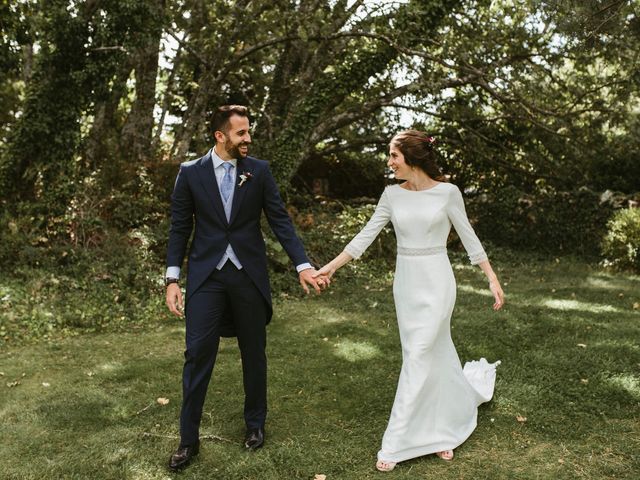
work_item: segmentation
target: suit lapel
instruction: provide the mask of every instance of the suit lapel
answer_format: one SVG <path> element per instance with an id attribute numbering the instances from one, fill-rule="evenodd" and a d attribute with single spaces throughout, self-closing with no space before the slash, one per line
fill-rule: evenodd
<path id="1" fill-rule="evenodd" d="M 217 183 L 214 171 L 213 163 L 210 152 L 200 160 L 200 165 L 198 170 L 201 183 L 207 194 L 212 200 L 215 210 L 223 224 L 228 225 L 222 202 L 221 195 Z"/>
<path id="2" fill-rule="evenodd" d="M 240 176 L 242 174 L 246 171 L 247 167 L 247 163 L 246 159 L 238 159 L 237 163 L 236 174 L 236 180 L 231 212 L 230 217 L 229 224 L 233 223 L 234 220 L 238 213 L 241 204 L 246 192 L 250 185 L 250 179 L 246 180 L 241 186 L 239 185 L 241 181 Z"/>

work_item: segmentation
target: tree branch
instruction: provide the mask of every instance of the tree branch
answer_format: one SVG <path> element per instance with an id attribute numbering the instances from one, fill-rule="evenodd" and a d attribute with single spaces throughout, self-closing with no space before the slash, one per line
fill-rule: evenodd
<path id="1" fill-rule="evenodd" d="M 355 140 L 330 146 L 320 149 L 316 149 L 315 152 L 320 155 L 326 156 L 341 152 L 350 150 L 368 145 L 387 145 L 389 140 L 388 138 L 372 137 L 366 137 Z"/>

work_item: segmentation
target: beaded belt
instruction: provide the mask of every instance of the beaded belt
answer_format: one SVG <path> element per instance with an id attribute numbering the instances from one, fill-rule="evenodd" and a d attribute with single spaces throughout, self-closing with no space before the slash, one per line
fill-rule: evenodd
<path id="1" fill-rule="evenodd" d="M 445 246 L 440 246 L 421 248 L 411 248 L 397 246 L 397 254 L 407 256 L 425 256 L 438 254 L 447 253 L 447 250 Z"/>

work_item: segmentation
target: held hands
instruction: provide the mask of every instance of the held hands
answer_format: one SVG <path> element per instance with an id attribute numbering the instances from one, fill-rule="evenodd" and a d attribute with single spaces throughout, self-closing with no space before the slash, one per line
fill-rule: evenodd
<path id="1" fill-rule="evenodd" d="M 335 268 L 331 268 L 328 264 L 316 271 L 312 274 L 312 278 L 316 280 L 319 285 L 324 288 L 328 287 L 331 282 L 331 278 L 335 272 Z"/>
<path id="2" fill-rule="evenodd" d="M 311 293 L 310 292 L 309 286 L 313 287 L 318 294 L 329 286 L 330 282 L 330 279 L 324 275 L 319 274 L 317 270 L 313 268 L 309 268 L 299 272 L 299 280 L 302 287 L 307 294 Z"/>
<path id="3" fill-rule="evenodd" d="M 332 277 L 333 276 L 336 270 L 336 268 L 331 266 L 331 263 L 328 263 L 319 270 L 314 274 L 314 278 L 316 277 L 320 277 L 326 279 L 324 280 L 330 283 L 331 276 Z"/>
<path id="4" fill-rule="evenodd" d="M 166 304 L 171 312 L 179 317 L 183 317 L 183 298 L 182 293 L 178 284 L 176 283 L 172 283 L 167 286 L 166 291 Z"/>

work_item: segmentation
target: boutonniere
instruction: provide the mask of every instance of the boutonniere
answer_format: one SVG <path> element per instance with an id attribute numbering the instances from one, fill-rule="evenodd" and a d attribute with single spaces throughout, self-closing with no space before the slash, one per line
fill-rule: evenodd
<path id="1" fill-rule="evenodd" d="M 239 175 L 240 181 L 238 185 L 238 187 L 241 187 L 244 183 L 252 178 L 252 176 L 251 172 L 245 172 L 247 171 L 243 172 Z"/>

